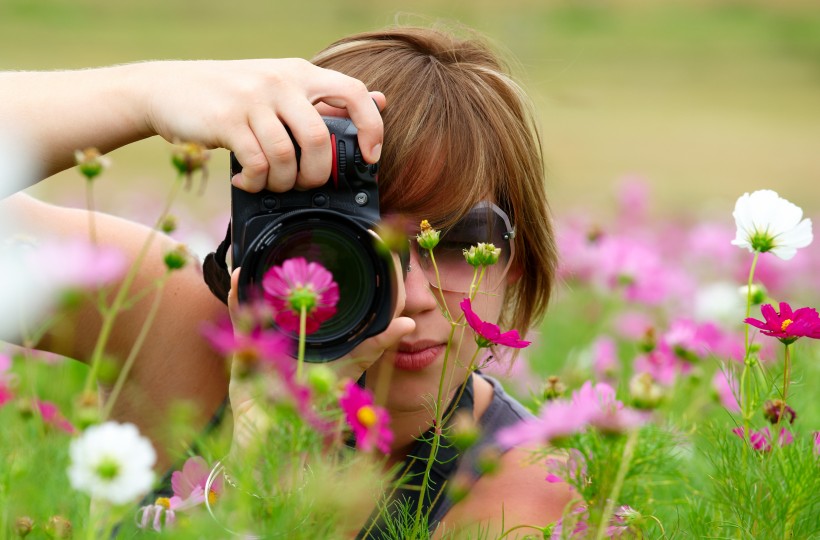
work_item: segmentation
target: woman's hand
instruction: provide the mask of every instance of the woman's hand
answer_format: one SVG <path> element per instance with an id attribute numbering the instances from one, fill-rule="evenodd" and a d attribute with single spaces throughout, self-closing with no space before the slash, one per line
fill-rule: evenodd
<path id="1" fill-rule="evenodd" d="M 153 84 L 142 88 L 147 123 L 150 131 L 172 142 L 176 139 L 193 140 L 211 147 L 230 148 L 244 168 L 232 181 L 238 187 L 253 192 L 264 189 L 281 192 L 297 187 L 310 188 L 324 184 L 330 176 L 332 153 L 328 131 L 315 105 L 321 104 L 323 115 L 342 109 L 358 128 L 360 145 L 364 159 L 372 163 L 379 159 L 384 127 L 378 110 L 386 105 L 384 97 L 380 92 L 369 92 L 363 83 L 340 73 L 317 67 L 303 59 L 270 59 L 261 60 L 178 62 L 162 62 L 142 64 L 144 74 L 137 79 L 151 80 Z M 286 129 L 290 130 L 301 149 L 301 162 L 297 165 L 294 147 Z"/>
<path id="2" fill-rule="evenodd" d="M 348 114 L 359 130 L 359 140 L 364 160 L 374 163 L 380 156 L 383 126 L 379 111 L 386 103 L 380 92 L 369 92 L 363 83 L 340 73 L 317 67 L 302 59 L 265 59 L 226 61 L 159 61 L 75 71 L 31 72 L 0 72 L 0 128 L 23 142 L 36 160 L 43 178 L 74 165 L 74 150 L 96 146 L 102 153 L 157 134 L 172 142 L 187 141 L 233 150 L 245 170 L 233 180 L 235 185 L 252 192 L 265 188 L 281 192 L 295 187 L 310 188 L 323 184 L 330 177 L 332 152 L 327 129 L 319 114 Z M 290 129 L 302 151 L 301 161 L 297 166 L 294 148 L 285 128 Z M 13 188 L 0 185 L 0 194 Z"/>

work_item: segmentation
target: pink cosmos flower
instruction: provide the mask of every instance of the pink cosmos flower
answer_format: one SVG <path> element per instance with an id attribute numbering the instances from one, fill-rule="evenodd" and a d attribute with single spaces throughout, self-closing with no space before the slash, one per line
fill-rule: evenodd
<path id="1" fill-rule="evenodd" d="M 820 431 L 817 431 L 813 433 L 814 445 L 815 454 L 819 456 L 820 456 Z"/>
<path id="2" fill-rule="evenodd" d="M 606 383 L 598 383 L 593 386 L 588 380 L 579 390 L 573 393 L 572 400 L 572 405 L 578 412 L 580 416 L 584 416 L 588 424 L 604 432 L 611 433 L 621 433 L 638 427 L 648 420 L 648 414 L 628 408 L 624 408 L 623 403 L 615 399 L 615 390 Z"/>
<path id="3" fill-rule="evenodd" d="M 68 434 L 72 435 L 77 433 L 76 429 L 61 413 L 57 405 L 49 401 L 35 400 L 35 405 L 44 423 Z"/>
<path id="4" fill-rule="evenodd" d="M 765 335 L 777 338 L 783 343 L 788 345 L 801 337 L 807 337 L 820 340 L 820 316 L 814 308 L 803 307 L 793 311 L 790 305 L 784 301 L 779 304 L 780 312 L 776 312 L 771 304 L 766 304 L 761 307 L 761 313 L 766 320 L 762 321 L 752 318 L 746 318 L 744 322 L 759 329 Z"/>
<path id="5" fill-rule="evenodd" d="M 749 441 L 752 447 L 757 451 L 767 452 L 771 450 L 772 435 L 768 427 L 766 427 L 759 431 L 755 430 L 750 430 L 749 435 Z M 793 442 L 793 435 L 785 428 L 781 428 L 780 434 L 777 441 L 780 446 L 785 446 Z M 745 427 L 736 427 L 731 431 L 742 439 L 745 439 Z"/>
<path id="6" fill-rule="evenodd" d="M 360 388 L 355 382 L 349 381 L 345 387 L 342 395 L 339 400 L 339 404 L 344 412 L 348 424 L 352 429 L 356 440 L 357 448 L 367 452 L 371 451 L 374 447 L 387 455 L 394 437 L 389 427 L 389 417 L 387 412 L 384 408 L 374 404 L 372 396 L 368 390 Z"/>
<path id="7" fill-rule="evenodd" d="M 184 510 L 204 503 L 207 496 L 209 504 L 214 504 L 223 491 L 223 475 L 217 475 L 206 494 L 207 481 L 212 469 L 203 458 L 198 456 L 194 456 L 187 459 L 181 471 L 175 471 L 172 475 L 171 482 L 174 495 L 169 500 L 170 510 Z"/>
<path id="8" fill-rule="evenodd" d="M 559 458 L 548 458 L 545 463 L 548 473 L 545 480 L 550 483 L 585 483 L 587 480 L 587 468 L 586 461 L 582 453 L 575 448 L 571 448 L 568 453 L 565 459 Z"/>
<path id="9" fill-rule="evenodd" d="M 306 334 L 314 333 L 323 322 L 331 318 L 336 312 L 336 305 L 339 300 L 339 289 L 331 273 L 318 263 L 312 262 L 308 263 L 306 259 L 299 257 L 284 261 L 281 266 L 273 266 L 266 273 L 262 281 L 265 299 L 269 301 L 277 312 L 276 323 L 286 331 L 298 333 L 301 308 L 305 308 L 307 313 L 306 326 Z"/>
<path id="10" fill-rule="evenodd" d="M 668 346 L 666 343 L 660 343 L 650 352 L 646 354 L 638 356 L 633 363 L 633 368 L 636 373 L 642 372 L 650 374 L 655 381 L 665 386 L 670 386 L 674 384 L 678 375 L 681 371 L 681 364 L 680 360 Z"/>
<path id="11" fill-rule="evenodd" d="M 253 367 L 259 364 L 267 364 L 280 369 L 289 368 L 294 369 L 290 352 L 293 347 L 291 340 L 278 332 L 255 325 L 251 331 L 245 333 L 235 327 L 229 318 L 216 325 L 207 325 L 203 327 L 202 333 L 215 350 L 224 356 L 232 356 L 237 360 L 244 363 L 248 367 Z"/>
<path id="12" fill-rule="evenodd" d="M 714 324 L 709 322 L 697 323 L 687 318 L 681 318 L 672 322 L 662 338 L 678 356 L 687 361 L 700 360 L 713 353 L 721 338 L 721 330 Z"/>
<path id="13" fill-rule="evenodd" d="M 514 329 L 506 332 L 502 333 L 498 325 L 483 321 L 472 311 L 470 298 L 466 298 L 459 304 L 464 313 L 466 321 L 476 334 L 475 339 L 479 347 L 488 347 L 492 345 L 500 345 L 515 348 L 525 348 L 531 343 L 521 339 L 518 331 Z"/>
<path id="14" fill-rule="evenodd" d="M 566 533 L 563 531 L 564 525 L 564 519 L 559 519 L 553 526 L 551 533 L 550 540 L 560 540 L 580 538 L 586 538 L 589 531 L 589 527 L 586 520 L 589 518 L 586 506 L 580 505 L 571 511 L 570 516 L 571 520 L 574 524 L 573 531 Z"/>
<path id="15" fill-rule="evenodd" d="M 144 530 L 150 526 L 157 532 L 161 532 L 163 526 L 170 527 L 175 523 L 176 519 L 175 511 L 169 507 L 169 499 L 165 498 L 159 498 L 155 504 L 143 506 L 138 510 L 137 517 L 137 527 Z"/>
<path id="16" fill-rule="evenodd" d="M 605 336 L 601 336 L 594 341 L 591 347 L 592 352 L 593 369 L 598 379 L 607 379 L 612 377 L 620 368 L 620 364 L 618 359 L 616 343 L 612 338 Z"/>

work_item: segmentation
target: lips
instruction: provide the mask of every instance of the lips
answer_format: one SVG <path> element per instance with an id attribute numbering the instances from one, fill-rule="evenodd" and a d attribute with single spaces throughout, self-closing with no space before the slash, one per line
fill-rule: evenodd
<path id="1" fill-rule="evenodd" d="M 409 371 L 418 371 L 423 369 L 434 363 L 438 357 L 445 349 L 445 344 L 431 341 L 421 341 L 412 343 L 400 343 L 398 349 L 394 357 L 394 364 L 397 369 Z"/>

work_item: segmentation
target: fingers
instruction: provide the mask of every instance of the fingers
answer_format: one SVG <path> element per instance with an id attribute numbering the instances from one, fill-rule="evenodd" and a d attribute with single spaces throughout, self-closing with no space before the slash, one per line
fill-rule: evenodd
<path id="1" fill-rule="evenodd" d="M 331 170 L 332 152 L 330 137 L 328 129 L 318 112 L 310 102 L 300 97 L 295 97 L 285 103 L 280 114 L 281 119 L 290 129 L 293 136 L 301 151 L 299 170 L 296 180 L 296 187 L 308 189 L 324 185 L 330 177 Z"/>
<path id="2" fill-rule="evenodd" d="M 412 333 L 415 329 L 415 321 L 408 317 L 395 317 L 385 331 L 364 341 L 359 345 L 344 359 L 338 362 L 334 362 L 328 365 L 337 369 L 337 375 L 342 378 L 347 377 L 356 380 L 375 362 L 388 350 L 396 347 L 402 338 Z"/>
<path id="3" fill-rule="evenodd" d="M 276 192 L 282 192 L 292 189 L 297 172 L 296 153 L 290 136 L 278 117 L 270 108 L 256 107 L 249 117 L 250 125 L 265 154 L 267 167 L 263 176 L 258 179 L 264 188 Z"/>
<path id="4" fill-rule="evenodd" d="M 233 320 L 239 312 L 239 303 L 237 289 L 238 291 L 238 282 L 240 271 L 240 267 L 234 269 L 231 275 L 231 287 L 228 296 L 228 302 L 229 312 Z"/>

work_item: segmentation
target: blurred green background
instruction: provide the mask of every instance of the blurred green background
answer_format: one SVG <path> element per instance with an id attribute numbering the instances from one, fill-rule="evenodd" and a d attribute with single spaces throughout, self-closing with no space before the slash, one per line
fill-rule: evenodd
<path id="1" fill-rule="evenodd" d="M 570 207 L 585 206 L 605 213 L 611 204 L 613 184 L 625 173 L 646 176 L 662 212 L 687 213 L 709 208 L 728 213 L 741 192 L 769 187 L 816 215 L 820 210 L 820 5 L 814 1 L 615 2 L 603 1 L 463 0 L 400 2 L 393 0 L 305 0 L 291 2 L 265 0 L 202 1 L 142 0 L 136 3 L 95 0 L 0 0 L 0 69 L 40 69 L 73 68 L 150 59 L 231 58 L 277 56 L 309 57 L 328 43 L 344 35 L 400 22 L 458 21 L 480 31 L 519 60 L 517 74 L 529 90 L 541 114 L 552 204 L 559 215 Z M 135 185 L 141 193 L 171 177 L 165 142 L 152 139 L 115 152 L 111 180 L 100 185 L 103 210 L 127 207 Z M 208 214 L 227 212 L 227 153 L 214 156 L 206 196 L 193 204 Z M 71 170 L 41 184 L 32 193 L 68 203 L 82 200 L 82 183 Z"/>

